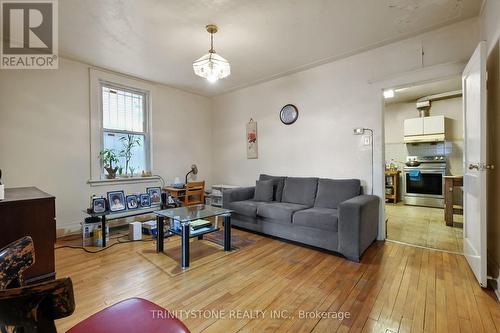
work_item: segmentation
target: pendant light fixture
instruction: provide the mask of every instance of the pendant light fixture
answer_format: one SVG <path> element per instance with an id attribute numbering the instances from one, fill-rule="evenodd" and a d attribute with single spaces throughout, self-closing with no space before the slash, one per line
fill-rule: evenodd
<path id="1" fill-rule="evenodd" d="M 211 47 L 208 54 L 206 54 L 200 58 L 193 62 L 193 69 L 195 74 L 201 77 L 206 78 L 210 82 L 215 82 L 220 79 L 224 78 L 230 75 L 230 65 L 228 61 L 216 53 L 213 47 L 213 36 L 218 30 L 217 25 L 207 25 L 206 28 L 207 32 L 210 33 L 210 37 Z"/>

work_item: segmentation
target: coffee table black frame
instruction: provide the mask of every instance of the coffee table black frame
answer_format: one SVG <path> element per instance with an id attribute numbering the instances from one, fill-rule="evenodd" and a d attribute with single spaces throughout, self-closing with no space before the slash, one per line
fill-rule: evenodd
<path id="1" fill-rule="evenodd" d="M 222 217 L 224 228 L 224 251 L 231 251 L 231 210 L 224 209 L 205 205 L 196 205 L 198 206 L 182 207 L 162 210 L 154 212 L 157 218 L 157 234 L 156 251 L 159 253 L 164 251 L 164 239 L 165 235 L 164 231 L 165 219 L 169 219 L 179 221 L 180 226 L 180 230 L 172 228 L 172 222 L 169 232 L 173 234 L 180 235 L 182 240 L 181 251 L 181 268 L 188 268 L 190 264 L 189 239 L 196 237 L 203 240 L 203 235 L 220 230 L 216 225 L 207 229 L 203 229 L 198 232 L 191 233 L 190 228 L 190 222 L 201 218 L 218 217 Z M 179 216 L 175 215 L 179 212 Z M 186 210 L 189 212 L 187 215 Z"/>

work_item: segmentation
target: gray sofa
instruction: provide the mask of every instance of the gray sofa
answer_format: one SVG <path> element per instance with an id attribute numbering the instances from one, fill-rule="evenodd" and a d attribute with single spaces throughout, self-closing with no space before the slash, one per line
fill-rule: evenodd
<path id="1" fill-rule="evenodd" d="M 223 202 L 224 208 L 233 210 L 232 219 L 232 225 L 246 229 L 341 253 L 350 260 L 358 262 L 362 254 L 377 237 L 379 213 L 379 197 L 371 195 L 361 195 L 362 190 L 359 179 L 344 179 L 340 180 L 312 178 L 279 177 L 262 174 L 258 180 L 272 180 L 273 191 L 272 200 L 267 202 L 254 200 L 255 187 L 249 187 L 226 190 L 223 193 Z"/>

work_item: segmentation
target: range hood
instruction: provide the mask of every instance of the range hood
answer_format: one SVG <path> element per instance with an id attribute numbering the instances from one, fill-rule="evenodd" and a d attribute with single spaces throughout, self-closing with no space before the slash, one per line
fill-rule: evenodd
<path id="1" fill-rule="evenodd" d="M 416 107 L 419 113 L 419 117 L 404 120 L 404 143 L 410 144 L 419 143 L 432 143 L 445 141 L 445 116 L 429 116 L 432 101 L 446 99 L 461 96 L 462 92 L 460 91 L 454 91 L 425 97 L 424 97 L 417 100 Z"/>

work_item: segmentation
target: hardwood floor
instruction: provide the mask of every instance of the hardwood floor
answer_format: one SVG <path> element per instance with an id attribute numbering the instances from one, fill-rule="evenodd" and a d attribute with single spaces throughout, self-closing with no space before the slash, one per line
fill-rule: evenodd
<path id="1" fill-rule="evenodd" d="M 117 245 L 96 255 L 73 249 L 60 249 L 56 251 L 56 265 L 58 276 L 69 276 L 73 279 L 77 307 L 74 314 L 57 322 L 58 330 L 62 332 L 100 309 L 129 297 L 143 297 L 179 314 L 192 332 L 496 332 L 500 331 L 500 307 L 492 291 L 480 289 L 463 256 L 386 242 L 378 242 L 371 246 L 358 264 L 334 255 L 252 234 L 234 229 L 235 234 L 255 240 L 255 244 L 175 276 L 171 277 L 140 255 L 141 251 L 152 250 L 154 242 L 137 242 Z M 343 321 L 333 317 L 341 312 L 346 314 Z M 309 318 L 300 318 L 307 313 Z"/>
<path id="2" fill-rule="evenodd" d="M 446 226 L 444 219 L 444 209 L 412 206 L 406 206 L 402 203 L 394 204 L 385 204 L 387 223 L 387 238 L 393 240 L 415 245 L 442 250 L 463 253 L 463 228 Z M 463 216 L 455 215 L 454 219 L 458 225 L 463 224 Z"/>

